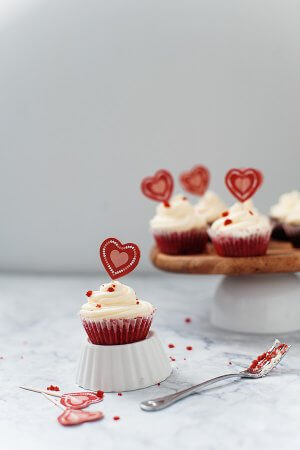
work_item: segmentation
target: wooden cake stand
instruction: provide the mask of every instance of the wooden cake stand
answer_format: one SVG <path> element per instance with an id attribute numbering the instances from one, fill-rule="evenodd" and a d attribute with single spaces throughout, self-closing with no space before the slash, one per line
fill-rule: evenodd
<path id="1" fill-rule="evenodd" d="M 218 274 L 225 275 L 216 290 L 211 312 L 211 318 L 212 324 L 220 328 L 232 331 L 252 333 L 283 333 L 300 330 L 300 280 L 295 273 L 300 271 L 300 249 L 294 249 L 289 242 L 271 241 L 267 254 L 261 257 L 235 258 L 218 256 L 214 250 L 212 244 L 208 244 L 206 253 L 197 255 L 175 256 L 163 254 L 155 246 L 151 252 L 151 260 L 156 267 L 162 270 L 179 273 L 198 274 Z"/>

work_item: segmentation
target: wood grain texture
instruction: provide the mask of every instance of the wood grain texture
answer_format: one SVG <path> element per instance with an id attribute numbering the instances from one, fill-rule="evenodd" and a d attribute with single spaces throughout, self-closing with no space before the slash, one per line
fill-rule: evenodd
<path id="1" fill-rule="evenodd" d="M 236 275 L 245 275 L 261 273 L 275 273 L 300 272 L 300 249 L 294 249 L 289 242 L 281 242 L 271 241 L 266 255 L 257 257 L 220 257 L 215 252 L 212 244 L 208 244 L 206 253 L 197 255 L 187 255 L 181 256 L 167 255 L 160 252 L 157 247 L 153 248 L 150 256 L 153 264 L 159 269 L 171 272 L 197 274 L 213 274 Z"/>

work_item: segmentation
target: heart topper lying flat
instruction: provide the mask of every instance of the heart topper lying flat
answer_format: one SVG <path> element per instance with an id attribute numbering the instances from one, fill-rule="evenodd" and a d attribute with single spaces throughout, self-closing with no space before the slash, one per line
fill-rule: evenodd
<path id="1" fill-rule="evenodd" d="M 252 168 L 240 168 L 242 169 L 233 168 L 226 173 L 225 179 L 225 183 L 228 189 L 232 194 L 235 197 L 241 202 L 244 202 L 252 197 L 262 184 L 263 182 L 263 174 L 259 170 Z"/>
<path id="2" fill-rule="evenodd" d="M 134 270 L 138 263 L 140 258 L 140 252 L 139 248 L 136 244 L 130 243 L 122 244 L 118 239 L 111 237 L 103 241 L 100 247 L 100 258 L 105 269 L 110 277 L 114 280 L 123 276 L 129 273 Z"/>
<path id="3" fill-rule="evenodd" d="M 180 182 L 186 191 L 193 194 L 201 196 L 205 193 L 208 187 L 210 180 L 210 173 L 208 169 L 204 166 L 200 165 L 197 165 L 190 170 L 182 173 L 179 178 Z"/>
<path id="4" fill-rule="evenodd" d="M 161 202 L 167 203 L 170 199 L 173 192 L 174 187 L 174 183 L 172 175 L 167 170 L 161 169 L 154 174 L 154 176 L 145 177 L 141 183 L 141 189 L 144 195 L 149 198 L 156 201 Z"/>

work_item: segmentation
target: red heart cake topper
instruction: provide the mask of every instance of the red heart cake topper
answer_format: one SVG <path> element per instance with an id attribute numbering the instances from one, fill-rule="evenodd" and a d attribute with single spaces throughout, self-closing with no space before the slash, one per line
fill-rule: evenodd
<path id="1" fill-rule="evenodd" d="M 86 422 L 99 420 L 103 418 L 104 416 L 102 412 L 98 411 L 93 412 L 77 410 L 69 408 L 66 408 L 63 412 L 58 418 L 58 422 L 62 425 L 67 426 L 77 425 Z"/>
<path id="2" fill-rule="evenodd" d="M 179 178 L 181 183 L 185 190 L 193 194 L 202 196 L 206 191 L 208 187 L 210 179 L 210 173 L 206 166 L 198 165 L 189 171 L 187 171 L 182 173 Z"/>
<path id="3" fill-rule="evenodd" d="M 163 169 L 158 171 L 151 177 L 147 177 L 143 179 L 141 185 L 141 189 L 144 195 L 149 198 L 156 201 L 164 202 L 168 202 L 172 194 L 174 186 L 173 176 L 166 170 Z"/>
<path id="4" fill-rule="evenodd" d="M 109 275 L 112 279 L 116 279 L 121 277 L 131 272 L 137 265 L 139 261 L 140 257 L 140 251 L 138 246 L 134 243 L 130 243 L 122 244 L 118 239 L 114 238 L 108 238 L 101 244 L 100 249 L 100 257 L 103 265 L 105 269 Z"/>
<path id="5" fill-rule="evenodd" d="M 68 408 L 77 409 L 81 409 L 85 408 L 91 404 L 101 402 L 103 398 L 99 398 L 96 393 L 90 392 L 73 392 L 75 393 L 71 393 L 63 394 L 61 398 L 60 403 L 64 406 Z"/>
<path id="6" fill-rule="evenodd" d="M 244 202 L 253 196 L 254 194 L 261 185 L 263 181 L 263 174 L 259 170 L 251 168 L 247 168 L 237 169 L 233 168 L 227 172 L 225 178 L 225 182 L 228 189 L 240 202 Z"/>

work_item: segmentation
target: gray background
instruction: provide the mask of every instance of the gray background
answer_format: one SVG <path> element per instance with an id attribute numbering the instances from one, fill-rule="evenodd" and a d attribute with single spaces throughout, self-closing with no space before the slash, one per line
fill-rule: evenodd
<path id="1" fill-rule="evenodd" d="M 224 173 L 232 166 L 255 166 L 265 173 L 265 184 L 255 198 L 256 205 L 266 212 L 281 192 L 299 187 L 299 163 L 300 5 L 298 1 L 263 0 L 150 0 L 94 0 L 2 0 L 0 4 L 0 131 L 1 153 L 0 181 L 1 203 L 1 235 L 0 268 L 4 270 L 70 272 L 101 271 L 98 255 L 98 244 L 109 235 L 140 244 L 143 256 L 139 270 L 151 269 L 147 254 L 151 244 L 148 223 L 156 204 L 140 195 L 139 187 L 141 178 L 162 167 L 167 168 L 175 175 L 197 163 L 206 164 L 212 171 L 212 188 L 228 201 L 232 201 L 223 184 Z"/>

